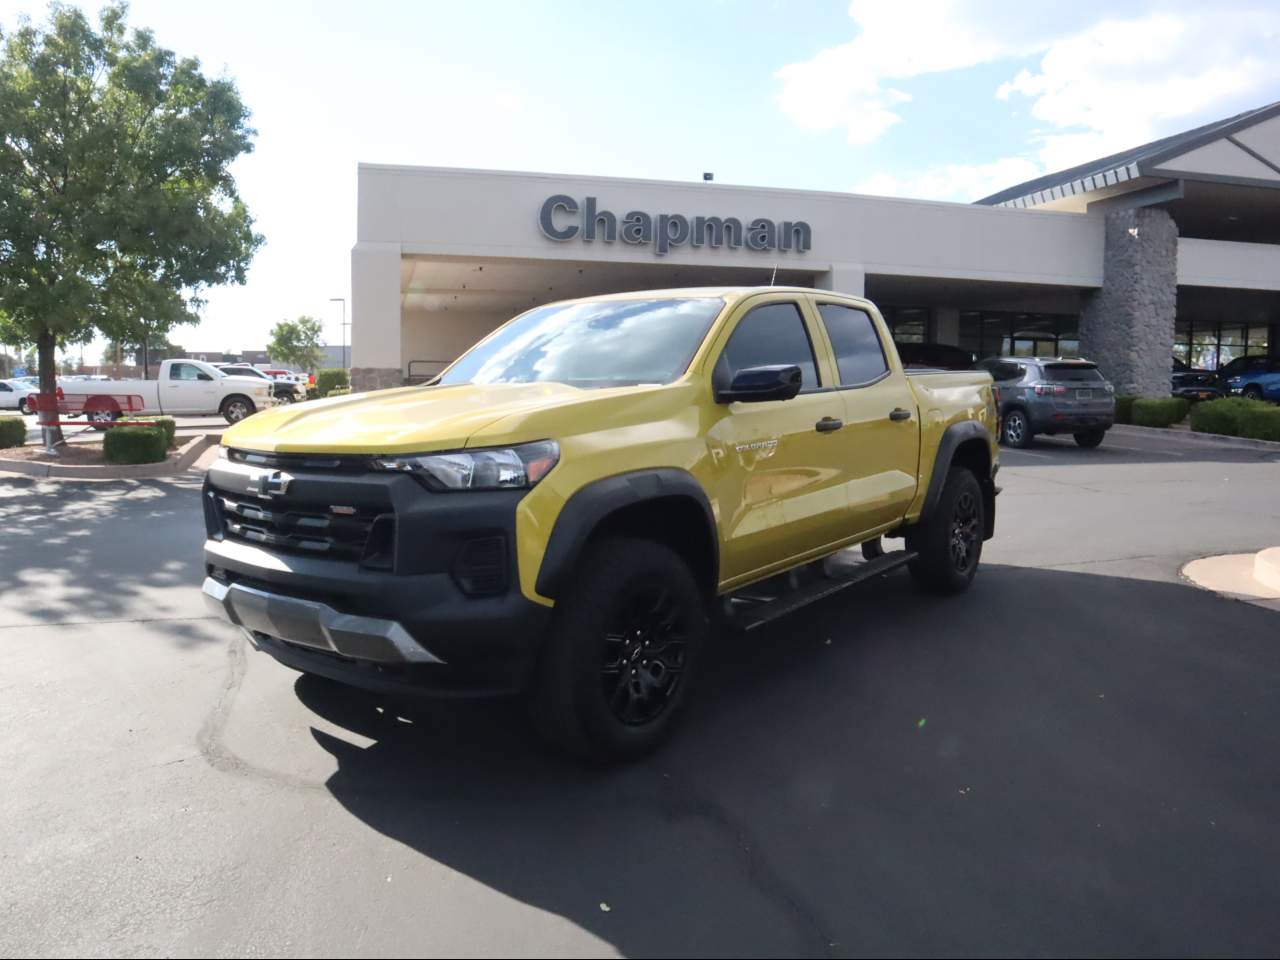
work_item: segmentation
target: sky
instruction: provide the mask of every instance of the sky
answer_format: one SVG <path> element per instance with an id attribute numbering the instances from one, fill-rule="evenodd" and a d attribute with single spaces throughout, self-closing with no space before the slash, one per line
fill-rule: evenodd
<path id="1" fill-rule="evenodd" d="M 330 299 L 349 298 L 349 254 L 355 240 L 356 168 L 361 161 L 696 181 L 712 170 L 717 182 L 890 195 L 969 202 L 1012 184 L 1280 99 L 1280 3 L 1254 0 L 1013 2 L 704 0 L 489 2 L 363 0 L 348 2 L 134 0 L 129 23 L 153 30 L 159 43 L 236 82 L 257 130 L 255 150 L 233 166 L 239 188 L 266 240 L 243 285 L 208 290 L 200 325 L 175 329 L 170 339 L 193 351 L 263 348 L 273 323 L 307 313 L 322 319 L 328 343 L 340 343 L 342 305 Z M 44 20 L 46 3 L 0 0 L 0 29 L 11 29 L 22 15 Z M 79 4 L 96 15 L 97 2 Z"/>

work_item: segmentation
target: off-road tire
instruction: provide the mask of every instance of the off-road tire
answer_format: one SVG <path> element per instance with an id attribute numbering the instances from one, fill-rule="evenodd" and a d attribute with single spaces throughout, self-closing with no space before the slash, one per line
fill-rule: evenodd
<path id="1" fill-rule="evenodd" d="M 985 527 L 985 501 L 979 481 L 970 470 L 962 466 L 951 466 L 938 501 L 928 520 L 909 529 L 906 538 L 907 549 L 914 551 L 919 555 L 909 563 L 909 571 L 920 588 L 926 592 L 938 595 L 952 595 L 966 590 L 976 573 L 980 559 Z"/>
<path id="2" fill-rule="evenodd" d="M 629 759 L 648 753 L 663 741 L 687 703 L 709 633 L 707 604 L 687 564 L 676 552 L 661 544 L 632 538 L 607 538 L 588 545 L 568 589 L 558 598 L 538 665 L 530 706 L 537 729 L 554 749 L 591 762 Z M 633 613 L 661 595 L 669 599 L 669 613 L 651 623 Z M 659 706 L 656 695 L 662 682 L 675 679 Z M 651 718 L 632 708 L 638 702 L 658 709 Z"/>

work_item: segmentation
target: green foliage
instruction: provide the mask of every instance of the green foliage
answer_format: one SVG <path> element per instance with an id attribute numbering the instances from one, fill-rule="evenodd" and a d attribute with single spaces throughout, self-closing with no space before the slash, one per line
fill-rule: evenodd
<path id="1" fill-rule="evenodd" d="M 140 464 L 162 462 L 167 456 L 165 431 L 157 427 L 140 427 L 114 427 L 106 431 L 103 443 L 104 457 L 108 463 L 119 464 Z"/>
<path id="2" fill-rule="evenodd" d="M 171 417 L 158 416 L 148 417 L 129 418 L 131 423 L 144 423 L 149 426 L 157 427 L 164 433 L 166 449 L 174 447 L 176 428 L 176 421 Z M 115 430 L 124 429 L 120 427 L 114 427 Z"/>
<path id="3" fill-rule="evenodd" d="M 1256 405 L 1243 409 L 1239 415 L 1240 435 L 1247 438 L 1274 441 L 1280 441 L 1280 407 L 1260 402 Z"/>
<path id="4" fill-rule="evenodd" d="M 325 368 L 318 371 L 316 375 L 316 386 L 319 397 L 328 397 L 335 388 L 343 387 L 350 388 L 349 376 L 346 370 L 339 368 Z"/>
<path id="5" fill-rule="evenodd" d="M 305 371 L 311 371 L 318 367 L 323 358 L 321 337 L 322 325 L 318 319 L 303 315 L 295 321 L 283 320 L 272 328 L 268 351 L 273 362 L 295 366 Z"/>
<path id="6" fill-rule="evenodd" d="M 1132 423 L 1141 426 L 1165 428 L 1184 419 L 1190 406 L 1189 401 L 1183 398 L 1167 397 L 1169 398 L 1137 398 L 1132 405 Z"/>
<path id="7" fill-rule="evenodd" d="M 37 345 L 43 387 L 51 391 L 55 348 L 88 341 L 98 332 L 122 343 L 138 343 L 143 333 L 160 334 L 175 324 L 195 321 L 202 290 L 209 285 L 244 281 L 248 263 L 261 242 L 229 169 L 235 159 L 252 149 L 248 114 L 232 80 L 205 78 L 198 62 L 157 46 L 151 31 L 126 29 L 127 6 L 116 1 L 103 9 L 96 29 L 76 6 L 53 4 L 46 24 L 19 23 L 0 48 L 0 310 L 5 314 L 0 334 L 7 342 Z"/>
<path id="8" fill-rule="evenodd" d="M 25 443 L 26 431 L 26 425 L 21 417 L 0 417 L 0 448 L 7 448 L 21 446 Z"/>
<path id="9" fill-rule="evenodd" d="M 1245 411 L 1257 408 L 1271 408 L 1265 401 L 1255 401 L 1237 397 L 1229 397 L 1200 403 L 1191 408 L 1191 429 L 1196 432 L 1235 436 L 1242 436 L 1242 417 Z"/>
<path id="10" fill-rule="evenodd" d="M 328 392 L 327 396 L 331 397 L 351 394 L 351 387 L 339 387 L 332 389 Z"/>
<path id="11" fill-rule="evenodd" d="M 1140 398 L 1130 395 L 1116 397 L 1115 404 L 1115 422 L 1122 424 L 1129 424 L 1133 422 L 1132 417 L 1132 410 L 1134 402 Z"/>

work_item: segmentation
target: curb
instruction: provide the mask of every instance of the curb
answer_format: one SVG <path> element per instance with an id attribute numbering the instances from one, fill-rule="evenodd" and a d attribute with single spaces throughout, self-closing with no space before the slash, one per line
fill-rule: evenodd
<path id="1" fill-rule="evenodd" d="M 1196 443 L 1225 445 L 1256 449 L 1280 453 L 1280 442 L 1213 434 L 1153 427 L 1146 427 L 1127 424 L 1115 424 L 1110 431 L 1137 436 L 1159 437 L 1172 437 Z"/>
<path id="2" fill-rule="evenodd" d="M 79 465 L 73 466 L 53 462 L 0 459 L 0 471 L 47 479 L 145 479 L 180 475 L 188 470 L 208 447 L 221 441 L 221 433 L 199 435 L 190 439 L 179 447 L 175 461 L 151 464 L 88 466 Z"/>

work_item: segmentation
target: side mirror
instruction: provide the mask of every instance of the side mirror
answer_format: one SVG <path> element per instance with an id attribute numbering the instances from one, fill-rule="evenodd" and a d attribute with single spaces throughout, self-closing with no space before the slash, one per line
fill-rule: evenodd
<path id="1" fill-rule="evenodd" d="M 745 368 L 735 373 L 729 386 L 716 391 L 717 403 L 774 401 L 793 399 L 798 393 L 803 382 L 800 367 L 793 365 L 770 365 Z"/>

